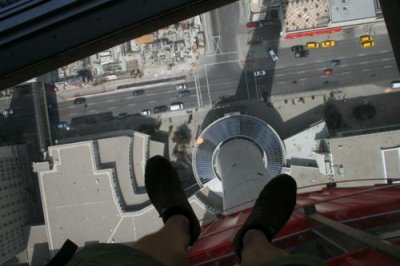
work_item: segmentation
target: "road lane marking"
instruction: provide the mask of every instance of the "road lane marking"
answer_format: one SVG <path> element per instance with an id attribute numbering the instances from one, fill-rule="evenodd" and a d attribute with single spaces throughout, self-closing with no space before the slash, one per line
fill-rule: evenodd
<path id="1" fill-rule="evenodd" d="M 88 113 L 97 113 L 96 110 L 89 110 Z"/>
<path id="2" fill-rule="evenodd" d="M 107 108 L 109 110 L 117 109 L 115 108 L 117 107 L 112 106 Z"/>
<path id="3" fill-rule="evenodd" d="M 368 61 L 364 61 L 359 63 L 363 65 L 364 64 L 368 64 L 370 62 Z"/>
<path id="4" fill-rule="evenodd" d="M 276 77 L 281 77 L 285 76 L 285 74 L 275 74 Z"/>
<path id="5" fill-rule="evenodd" d="M 390 51 L 388 50 L 382 50 L 377 53 L 386 53 Z"/>
<path id="6" fill-rule="evenodd" d="M 305 70 L 302 70 L 297 72 L 299 74 L 306 73 L 306 71 Z"/>
<path id="7" fill-rule="evenodd" d="M 97 103 L 89 103 L 86 105 L 91 106 L 92 106 L 96 104 Z"/>
<path id="8" fill-rule="evenodd" d="M 156 101 L 157 100 L 153 100 L 149 101 L 149 103 L 155 103 Z"/>
<path id="9" fill-rule="evenodd" d="M 176 91 L 175 90 L 168 90 L 167 93 L 171 93 Z"/>
<path id="10" fill-rule="evenodd" d="M 285 81 L 281 81 L 277 82 L 277 84 L 285 84 L 287 82 Z"/>
<path id="11" fill-rule="evenodd" d="M 348 75 L 352 73 L 350 72 L 343 72 L 340 74 L 344 75 Z"/>
<path id="12" fill-rule="evenodd" d="M 362 72 L 367 72 L 371 70 L 372 69 L 363 69 Z"/>
<path id="13" fill-rule="evenodd" d="M 368 55 L 365 53 L 360 53 L 362 54 L 358 54 L 357 56 L 362 57 Z"/>
<path id="14" fill-rule="evenodd" d="M 108 100 L 104 101 L 107 103 L 115 102 L 115 99 L 110 99 Z"/>
<path id="15" fill-rule="evenodd" d="M 128 106 L 135 106 L 137 104 L 133 103 L 129 103 L 131 104 L 128 104 Z"/>
<path id="16" fill-rule="evenodd" d="M 386 69 L 394 67 L 391 65 L 385 65 L 387 66 L 382 67 Z"/>
<path id="17" fill-rule="evenodd" d="M 134 99 L 136 97 L 132 96 L 127 96 L 129 97 L 125 97 L 125 99 Z"/>
<path id="18" fill-rule="evenodd" d="M 205 64 L 205 66 L 217 65 L 219 64 L 234 63 L 240 62 L 240 60 L 236 59 L 238 60 L 232 60 L 220 62 L 212 63 Z"/>
<path id="19" fill-rule="evenodd" d="M 346 67 L 350 65 L 347 64 L 342 64 L 344 65 L 339 65 L 339 67 Z"/>
<path id="20" fill-rule="evenodd" d="M 147 96 L 152 96 L 157 94 L 154 93 L 151 93 L 147 94 Z"/>
<path id="21" fill-rule="evenodd" d="M 72 109 L 77 107 L 74 105 L 70 106 L 68 106 L 67 109 Z"/>
<path id="22" fill-rule="evenodd" d="M 391 61 L 393 59 L 391 58 L 382 58 L 381 61 L 383 62 L 387 61 Z"/>
<path id="23" fill-rule="evenodd" d="M 300 66 L 305 65 L 305 63 L 297 63 L 296 66 Z"/>
<path id="24" fill-rule="evenodd" d="M 303 81 L 308 80 L 308 78 L 301 78 L 298 80 Z"/>
<path id="25" fill-rule="evenodd" d="M 326 75 L 321 75 L 320 78 L 326 78 Z"/>

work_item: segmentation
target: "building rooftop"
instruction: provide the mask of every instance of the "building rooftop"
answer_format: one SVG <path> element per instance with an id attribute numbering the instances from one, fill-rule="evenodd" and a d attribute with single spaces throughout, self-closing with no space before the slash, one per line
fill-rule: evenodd
<path id="1" fill-rule="evenodd" d="M 147 200 L 140 208 L 130 209 L 125 207 L 122 201 L 128 190 L 128 199 L 142 197 L 147 199 L 147 194 L 135 190 L 134 180 L 144 173 L 143 169 L 138 173 L 130 160 L 139 162 L 139 166 L 143 166 L 149 154 L 164 153 L 161 143 L 148 145 L 149 138 L 141 138 L 142 134 L 136 134 L 128 138 L 128 136 L 88 141 L 49 147 L 48 154 L 51 162 L 46 170 L 39 168 L 38 174 L 45 218 L 45 223 L 49 247 L 53 255 L 62 245 L 66 239 L 70 239 L 81 247 L 87 244 L 96 242 L 109 243 L 121 243 L 132 242 L 141 237 L 157 230 L 162 226 L 162 222 L 153 206 Z M 209 220 L 214 213 L 202 202 L 195 195 L 189 199 L 199 219 Z M 142 151 L 134 152 L 135 147 L 134 143 L 144 142 Z M 148 152 L 147 147 L 156 147 L 157 151 Z"/>
<path id="2" fill-rule="evenodd" d="M 357 182 L 341 183 L 340 186 L 350 186 L 371 185 L 377 183 L 386 183 L 385 180 L 379 181 L 368 181 L 368 179 L 397 177 L 400 170 L 399 150 L 400 144 L 400 130 L 377 133 L 339 138 L 335 138 L 329 140 L 333 163 L 334 173 L 334 178 L 336 181 L 349 180 L 358 180 Z"/>
<path id="3" fill-rule="evenodd" d="M 341 22 L 360 19 L 371 18 L 376 16 L 375 5 L 374 0 L 329 0 L 331 20 L 331 22 Z"/>

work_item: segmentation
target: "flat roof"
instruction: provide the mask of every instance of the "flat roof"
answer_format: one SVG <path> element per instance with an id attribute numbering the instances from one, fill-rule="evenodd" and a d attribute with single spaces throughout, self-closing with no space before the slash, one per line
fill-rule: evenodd
<path id="1" fill-rule="evenodd" d="M 349 137 L 335 138 L 329 140 L 334 169 L 334 178 L 336 181 L 349 180 L 357 180 L 357 182 L 339 183 L 338 186 L 371 185 L 378 183 L 386 183 L 386 180 L 378 181 L 369 181 L 367 179 L 386 178 L 387 170 L 396 167 L 400 167 L 399 160 L 395 166 L 392 161 L 385 163 L 385 158 L 392 159 L 393 157 L 390 151 L 396 151 L 400 146 L 400 130 L 354 136 Z M 341 176 L 339 169 L 342 168 L 342 174 Z"/>
<path id="2" fill-rule="evenodd" d="M 121 207 L 120 199 L 117 193 L 121 185 L 113 179 L 117 172 L 114 168 L 100 169 L 100 156 L 96 153 L 97 141 L 86 141 L 82 142 L 49 147 L 49 156 L 52 162 L 50 169 L 38 171 L 39 181 L 45 219 L 46 233 L 52 255 L 60 248 L 66 239 L 70 239 L 81 247 L 93 242 L 110 243 L 121 243 L 132 242 L 145 235 L 161 228 L 162 221 L 157 212 L 150 203 L 138 210 L 132 211 L 124 211 Z M 120 144 L 128 142 L 126 138 L 120 138 L 114 141 L 108 140 L 108 145 L 116 143 L 119 145 L 106 147 L 110 148 L 108 156 L 106 150 L 102 150 L 103 159 L 106 157 L 111 160 L 113 156 L 125 164 L 129 164 L 129 160 L 122 160 L 127 154 L 126 149 L 121 149 Z M 213 212 L 206 207 L 195 195 L 189 199 L 199 219 L 207 218 L 208 221 L 213 216 Z M 115 164 L 115 168 L 122 167 L 128 169 L 128 166 Z M 146 152 L 142 152 L 135 155 L 142 154 L 149 154 Z M 141 161 L 146 158 L 135 158 Z M 99 140 L 104 144 L 107 140 Z"/>
<path id="3" fill-rule="evenodd" d="M 355 20 L 360 19 L 371 18 L 376 16 L 375 5 L 374 0 L 329 0 L 330 13 L 332 22 L 341 22 Z"/>

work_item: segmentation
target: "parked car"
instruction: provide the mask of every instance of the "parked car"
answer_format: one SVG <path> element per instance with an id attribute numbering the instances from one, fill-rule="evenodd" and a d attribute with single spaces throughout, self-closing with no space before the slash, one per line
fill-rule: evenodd
<path id="1" fill-rule="evenodd" d="M 270 56 L 273 61 L 277 61 L 278 59 L 278 57 L 273 49 L 269 49 L 268 52 Z"/>
<path id="2" fill-rule="evenodd" d="M 184 104 L 181 102 L 174 102 L 176 103 L 171 103 L 170 106 L 170 110 L 173 111 L 184 109 Z"/>
<path id="3" fill-rule="evenodd" d="M 160 106 L 154 107 L 153 109 L 154 113 L 159 113 L 167 111 L 167 109 L 168 109 L 166 105 L 162 105 Z"/>
<path id="4" fill-rule="evenodd" d="M 13 110 L 9 108 L 8 108 L 4 110 L 3 110 L 2 114 L 4 118 L 7 118 L 11 116 L 12 114 L 13 116 Z"/>
<path id="5" fill-rule="evenodd" d="M 254 75 L 255 77 L 262 76 L 266 75 L 266 71 L 264 70 L 257 70 L 259 71 L 254 71 Z"/>
<path id="6" fill-rule="evenodd" d="M 191 92 L 188 90 L 183 90 L 178 92 L 178 96 L 179 98 L 189 96 L 191 95 Z"/>
<path id="7" fill-rule="evenodd" d="M 333 74 L 333 69 L 325 69 L 324 72 L 325 75 L 329 75 Z"/>
<path id="8" fill-rule="evenodd" d="M 296 46 L 292 46 L 291 49 L 292 52 L 298 52 L 304 50 L 304 46 L 302 45 L 294 45 Z"/>
<path id="9" fill-rule="evenodd" d="M 79 98 L 75 98 L 73 102 L 75 104 L 81 104 L 86 103 L 86 98 L 80 97 Z"/>
<path id="10" fill-rule="evenodd" d="M 179 92 L 179 90 L 185 90 L 187 88 L 186 84 L 182 83 L 184 84 L 180 84 L 176 85 L 176 88 Z"/>
<path id="11" fill-rule="evenodd" d="M 68 131 L 69 129 L 70 131 L 70 127 L 68 123 L 64 121 L 63 121 L 57 124 L 57 126 L 58 129 L 64 129 Z"/>
<path id="12" fill-rule="evenodd" d="M 306 45 L 307 48 L 313 49 L 314 48 L 318 48 L 319 47 L 319 43 L 315 42 L 307 42 Z"/>
<path id="13" fill-rule="evenodd" d="M 341 64 L 341 60 L 337 59 L 332 60 L 330 61 L 330 65 L 331 67 L 335 67 Z"/>
<path id="14" fill-rule="evenodd" d="M 333 40 L 328 40 L 321 42 L 321 45 L 323 48 L 332 47 L 336 46 L 336 42 Z"/>
<path id="15" fill-rule="evenodd" d="M 307 50 L 303 50 L 295 52 L 295 58 L 306 57 L 309 55 L 309 51 Z"/>
<path id="16" fill-rule="evenodd" d="M 133 92 L 133 96 L 139 96 L 144 94 L 146 92 L 143 90 L 136 90 L 134 91 Z"/>
<path id="17" fill-rule="evenodd" d="M 153 114 L 151 113 L 153 112 L 149 109 L 144 109 L 141 111 L 141 115 L 145 116 Z"/>

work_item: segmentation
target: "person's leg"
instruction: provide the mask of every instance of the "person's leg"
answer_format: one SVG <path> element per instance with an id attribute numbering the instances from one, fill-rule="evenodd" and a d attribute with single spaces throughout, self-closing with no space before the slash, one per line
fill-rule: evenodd
<path id="1" fill-rule="evenodd" d="M 193 244 L 197 239 L 200 233 L 200 226 L 196 216 L 188 201 L 177 174 L 171 163 L 161 156 L 156 156 L 151 158 L 147 162 L 145 172 L 145 186 L 150 200 L 160 215 L 164 223 L 164 227 L 157 232 L 144 237 L 136 242 L 133 246 L 136 249 L 142 251 L 163 263 L 169 265 L 188 265 L 187 252 L 188 246 Z"/>
<path id="2" fill-rule="evenodd" d="M 234 240 L 234 251 L 242 265 L 259 265 L 280 256 L 286 256 L 285 252 L 270 245 L 271 241 L 276 234 L 284 225 L 290 217 L 294 209 L 296 203 L 297 187 L 295 180 L 288 175 L 282 174 L 272 179 L 263 189 L 260 193 L 251 212 L 245 222 L 237 233 Z"/>
<path id="3" fill-rule="evenodd" d="M 179 215 L 174 215 L 169 218 L 162 229 L 155 233 L 143 237 L 133 244 L 133 247 L 150 255 L 157 260 L 167 265 L 188 265 L 187 254 L 187 249 L 189 245 L 190 238 L 189 231 L 189 222 L 185 216 Z"/>
<path id="4" fill-rule="evenodd" d="M 242 256 L 241 264 L 242 266 L 253 265 L 259 265 L 268 261 L 270 261 L 279 257 L 286 256 L 287 254 L 286 252 L 273 246 L 270 243 L 262 231 L 254 229 L 251 229 L 245 233 L 243 239 L 243 248 L 241 252 L 241 258 Z"/>

